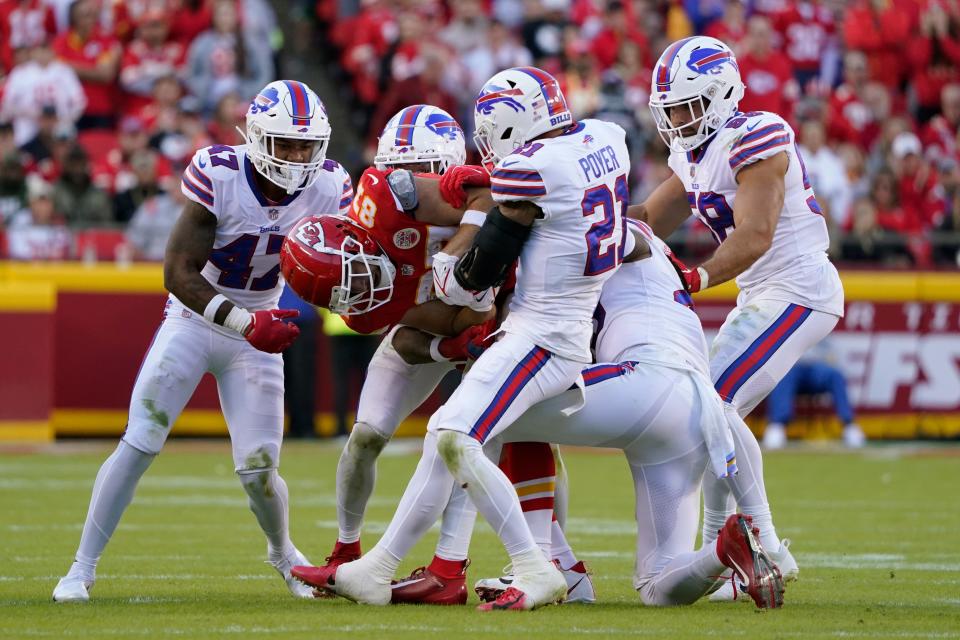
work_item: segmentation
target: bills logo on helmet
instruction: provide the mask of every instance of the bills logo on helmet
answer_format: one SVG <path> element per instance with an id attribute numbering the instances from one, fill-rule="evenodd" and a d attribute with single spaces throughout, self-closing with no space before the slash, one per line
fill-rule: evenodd
<path id="1" fill-rule="evenodd" d="M 425 124 L 428 129 L 439 135 L 451 140 L 456 140 L 458 136 L 463 137 L 463 132 L 457 122 L 451 119 L 444 114 L 438 113 L 432 113 L 428 117 Z"/>
<path id="2" fill-rule="evenodd" d="M 268 111 L 276 105 L 279 101 L 279 94 L 277 88 L 268 86 L 260 93 L 252 101 L 249 109 L 250 113 L 260 113 Z"/>
<path id="3" fill-rule="evenodd" d="M 476 107 L 477 112 L 486 115 L 492 112 L 494 105 L 503 103 L 511 108 L 516 112 L 525 111 L 527 109 L 512 96 L 523 96 L 522 90 L 517 88 L 507 89 L 491 85 L 483 89 L 490 92 L 482 94 L 477 100 Z"/>
<path id="4" fill-rule="evenodd" d="M 729 62 L 737 67 L 736 62 L 730 52 L 717 49 L 707 48 L 703 48 L 692 51 L 690 57 L 686 65 L 691 70 L 698 73 L 711 73 L 715 74 L 720 73 L 720 66 L 725 63 Z"/>

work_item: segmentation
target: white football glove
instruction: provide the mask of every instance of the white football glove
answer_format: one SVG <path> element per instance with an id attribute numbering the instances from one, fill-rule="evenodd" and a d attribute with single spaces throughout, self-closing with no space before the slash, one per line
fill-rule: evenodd
<path id="1" fill-rule="evenodd" d="M 445 303 L 452 306 L 464 306 L 479 312 L 486 312 L 493 308 L 496 292 L 492 287 L 482 291 L 472 291 L 464 289 L 457 281 L 453 272 L 459 258 L 440 252 L 433 256 L 433 272 L 434 290 L 438 298 Z"/>

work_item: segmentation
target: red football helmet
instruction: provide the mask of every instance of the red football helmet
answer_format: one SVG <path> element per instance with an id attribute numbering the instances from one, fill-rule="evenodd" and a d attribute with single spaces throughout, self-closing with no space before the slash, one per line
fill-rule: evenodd
<path id="1" fill-rule="evenodd" d="M 304 300 L 340 315 L 359 315 L 370 311 L 386 303 L 391 299 L 396 271 L 394 266 L 365 229 L 346 217 L 335 215 L 320 215 L 303 218 L 295 225 L 285 239 L 280 254 L 281 271 L 288 285 Z"/>

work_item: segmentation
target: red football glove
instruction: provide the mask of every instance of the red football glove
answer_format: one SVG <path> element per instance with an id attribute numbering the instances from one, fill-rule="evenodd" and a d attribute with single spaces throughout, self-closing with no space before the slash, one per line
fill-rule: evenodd
<path id="1" fill-rule="evenodd" d="M 441 355 L 451 361 L 460 362 L 469 359 L 478 359 L 482 354 L 493 342 L 491 334 L 496 329 L 496 319 L 494 318 L 479 325 L 475 325 L 467 328 L 457 336 L 444 338 L 438 343 L 437 348 Z"/>
<path id="2" fill-rule="evenodd" d="M 456 208 L 462 208 L 466 202 L 467 195 L 464 187 L 468 186 L 479 187 L 490 187 L 490 175 L 483 167 L 472 165 L 462 165 L 447 168 L 441 177 L 439 183 L 440 194 L 447 203 Z"/>
<path id="3" fill-rule="evenodd" d="M 294 318 L 299 316 L 299 310 L 279 309 L 272 310 L 260 310 L 252 313 L 252 321 L 244 336 L 248 342 L 258 350 L 270 353 L 279 353 L 288 348 L 299 335 L 299 328 L 291 322 L 285 321 L 286 318 Z"/>
<path id="4" fill-rule="evenodd" d="M 667 255 L 679 275 L 683 281 L 686 291 L 691 294 L 701 290 L 701 277 L 699 272 L 696 268 L 692 269 L 688 267 L 669 250 Z"/>

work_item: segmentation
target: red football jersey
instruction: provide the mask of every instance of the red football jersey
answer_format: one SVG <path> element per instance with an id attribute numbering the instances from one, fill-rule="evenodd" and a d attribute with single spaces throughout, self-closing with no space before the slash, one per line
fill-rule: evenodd
<path id="1" fill-rule="evenodd" d="M 358 333 L 375 333 L 386 329 L 397 323 L 410 308 L 433 299 L 432 257 L 456 231 L 458 227 L 439 227 L 426 224 L 415 219 L 413 215 L 402 210 L 386 179 L 388 172 L 371 167 L 366 170 L 359 180 L 348 216 L 369 231 L 397 269 L 391 301 L 365 314 L 344 317 L 346 324 Z M 431 174 L 420 174 L 434 178 Z"/>

